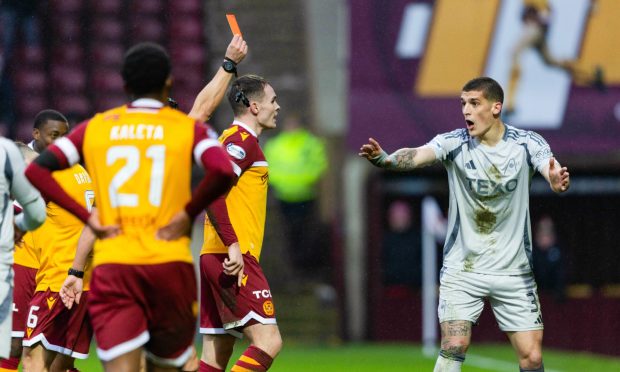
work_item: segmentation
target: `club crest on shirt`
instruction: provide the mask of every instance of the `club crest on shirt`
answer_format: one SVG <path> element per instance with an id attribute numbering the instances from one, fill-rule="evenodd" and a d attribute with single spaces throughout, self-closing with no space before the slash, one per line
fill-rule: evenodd
<path id="1" fill-rule="evenodd" d="M 246 154 L 245 150 L 241 147 L 232 143 L 230 143 L 226 146 L 226 150 L 230 156 L 234 158 L 239 160 L 243 160 L 246 156 Z"/>
<path id="2" fill-rule="evenodd" d="M 516 173 L 514 172 L 518 171 L 518 167 L 520 164 L 513 158 L 511 158 L 505 166 L 503 170 L 503 174 L 506 175 Z"/>

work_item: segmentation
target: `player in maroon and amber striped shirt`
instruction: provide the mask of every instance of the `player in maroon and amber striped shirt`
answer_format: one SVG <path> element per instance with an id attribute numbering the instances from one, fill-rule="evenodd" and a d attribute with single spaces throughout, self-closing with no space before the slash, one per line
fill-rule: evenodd
<path id="1" fill-rule="evenodd" d="M 235 115 L 234 123 L 219 137 L 234 164 L 236 183 L 225 197 L 221 197 L 209 207 L 205 225 L 204 243 L 201 253 L 201 310 L 200 331 L 203 335 L 203 349 L 200 372 L 223 371 L 228 363 L 236 338 L 245 335 L 250 341 L 250 345 L 232 368 L 232 371 L 266 371 L 281 349 L 282 341 L 275 317 L 275 310 L 269 286 L 259 264 L 264 232 L 268 182 L 268 164 L 258 143 L 258 137 L 264 129 L 276 128 L 276 117 L 280 109 L 274 90 L 266 80 L 257 76 L 247 75 L 235 80 L 227 96 Z"/>
<path id="2" fill-rule="evenodd" d="M 48 148 L 26 171 L 30 181 L 44 191 L 44 195 L 75 215 L 88 225 L 98 237 L 94 247 L 94 267 L 89 298 L 89 313 L 93 322 L 99 357 L 107 370 L 139 371 L 143 349 L 146 353 L 148 370 L 171 370 L 180 368 L 192 354 L 196 315 L 196 280 L 189 245 L 189 233 L 192 219 L 218 196 L 228 190 L 234 175 L 229 159 L 207 126 L 178 111 L 165 106 L 171 85 L 169 56 L 161 46 L 151 43 L 141 43 L 127 51 L 123 65 L 123 80 L 134 102 L 105 112 L 79 125 L 73 133 Z M 51 177 L 51 171 L 67 167 L 84 160 L 86 168 L 93 179 L 97 202 L 97 214 L 91 214 L 68 195 Z M 205 175 L 198 188 L 191 195 L 190 178 L 192 160 L 205 168 Z"/>

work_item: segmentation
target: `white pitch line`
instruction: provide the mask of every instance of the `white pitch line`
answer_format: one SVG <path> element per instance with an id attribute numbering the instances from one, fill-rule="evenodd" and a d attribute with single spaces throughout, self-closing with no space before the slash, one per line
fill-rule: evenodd
<path id="1" fill-rule="evenodd" d="M 501 360 L 485 357 L 477 355 L 467 354 L 465 361 L 465 365 L 473 365 L 482 368 L 489 369 L 493 371 L 500 372 L 514 372 L 517 367 L 515 362 L 508 362 Z M 545 369 L 546 372 L 560 372 L 562 371 L 546 368 Z"/>
<path id="2" fill-rule="evenodd" d="M 473 354 L 467 354 L 464 364 L 466 365 L 470 365 L 496 372 L 514 372 L 517 367 L 516 362 L 509 362 L 502 360 L 481 356 Z M 437 353 L 434 353 L 422 353 L 425 357 L 430 359 L 434 359 L 436 358 L 430 355 Z M 545 372 L 562 372 L 559 370 L 545 368 Z"/>

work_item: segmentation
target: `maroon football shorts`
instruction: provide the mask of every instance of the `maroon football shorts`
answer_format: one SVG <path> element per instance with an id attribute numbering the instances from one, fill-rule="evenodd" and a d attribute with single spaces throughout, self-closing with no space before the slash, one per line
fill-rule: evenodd
<path id="1" fill-rule="evenodd" d="M 12 321 L 12 337 L 17 338 L 23 338 L 25 333 L 26 323 L 28 316 L 29 304 L 34 294 L 36 287 L 36 275 L 38 270 L 17 264 L 13 264 L 14 276 L 13 306 Z"/>
<path id="2" fill-rule="evenodd" d="M 89 295 L 88 291 L 82 293 L 80 303 L 73 306 L 71 310 L 67 309 L 62 302 L 58 292 L 53 292 L 49 290 L 36 292 L 30 303 L 29 314 L 26 324 L 26 332 L 23 342 L 24 346 L 32 347 L 40 342 L 45 349 L 80 359 L 87 359 L 93 332 L 88 313 L 86 309 Z"/>
<path id="3" fill-rule="evenodd" d="M 171 262 L 162 264 L 142 265 L 104 264 L 96 267 L 93 271 L 88 309 L 93 324 L 99 358 L 103 361 L 109 361 L 144 346 L 147 358 L 163 366 L 181 367 L 191 355 L 195 333 L 197 310 L 197 286 L 195 269 L 191 263 L 181 262 Z"/>
<path id="4" fill-rule="evenodd" d="M 227 333 L 241 338 L 243 326 L 259 323 L 264 324 L 276 324 L 275 310 L 269 285 L 257 260 L 248 253 L 243 255 L 244 261 L 244 277 L 242 287 L 237 286 L 237 277 L 226 275 L 223 271 L 223 262 L 229 256 L 225 254 L 203 254 L 200 259 L 201 295 L 201 303 L 200 334 L 222 334 Z"/>

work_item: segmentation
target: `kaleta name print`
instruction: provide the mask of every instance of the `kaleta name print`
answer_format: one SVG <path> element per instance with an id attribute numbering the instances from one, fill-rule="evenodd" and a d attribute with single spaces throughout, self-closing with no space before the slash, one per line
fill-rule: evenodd
<path id="1" fill-rule="evenodd" d="M 159 125 L 143 124 L 139 124 L 135 125 L 120 125 L 111 127 L 110 134 L 110 140 L 124 140 L 128 139 L 149 140 L 163 140 L 164 136 L 164 131 L 163 126 Z"/>

